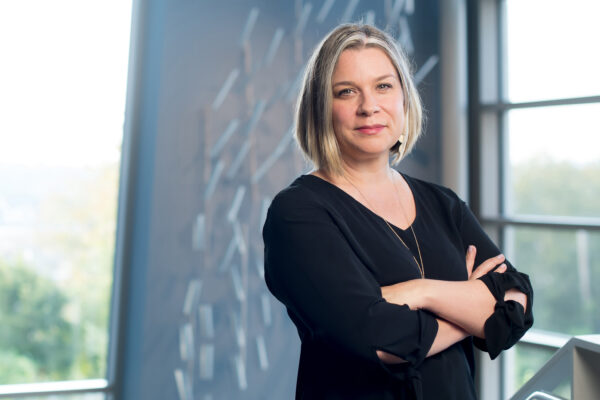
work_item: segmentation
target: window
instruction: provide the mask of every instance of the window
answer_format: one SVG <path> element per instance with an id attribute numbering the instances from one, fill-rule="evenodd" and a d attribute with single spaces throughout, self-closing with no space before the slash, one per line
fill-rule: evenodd
<path id="1" fill-rule="evenodd" d="M 47 394 L 63 393 L 61 398 L 104 399 L 104 393 L 81 393 L 101 391 L 107 387 L 107 359 L 120 158 L 125 102 L 131 3 L 119 0 L 98 2 L 71 0 L 19 0 L 0 2 L 0 111 L 0 306 L 0 397 L 23 396 L 28 392 L 34 398 Z"/>
<path id="2" fill-rule="evenodd" d="M 470 64 L 478 76 L 472 78 L 472 98 L 478 99 L 472 107 L 471 147 L 474 164 L 480 166 L 471 179 L 474 205 L 488 231 L 500 242 L 504 252 L 522 270 L 530 275 L 535 292 L 535 325 L 516 348 L 504 355 L 501 398 L 507 398 L 534 374 L 570 336 L 600 332 L 600 208 L 600 79 L 596 76 L 600 66 L 600 54 L 596 50 L 600 41 L 600 25 L 596 22 L 600 11 L 600 3 L 583 0 L 567 2 L 556 0 L 481 0 L 470 9 L 470 18 L 476 16 L 479 36 L 475 58 Z M 570 398 L 570 388 L 558 385 L 556 394 Z"/>

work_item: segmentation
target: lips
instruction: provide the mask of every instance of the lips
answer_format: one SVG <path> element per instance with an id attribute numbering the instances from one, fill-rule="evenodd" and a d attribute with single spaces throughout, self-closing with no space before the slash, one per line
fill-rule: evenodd
<path id="1" fill-rule="evenodd" d="M 375 124 L 373 125 L 367 125 L 356 128 L 356 130 L 364 134 L 369 135 L 374 135 L 378 133 L 385 128 L 385 125 Z"/>

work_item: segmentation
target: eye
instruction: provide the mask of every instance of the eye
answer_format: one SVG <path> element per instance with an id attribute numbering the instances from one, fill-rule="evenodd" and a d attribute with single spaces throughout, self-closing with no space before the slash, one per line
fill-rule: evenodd
<path id="1" fill-rule="evenodd" d="M 350 88 L 345 88 L 336 92 L 336 96 L 339 97 L 347 96 L 352 94 L 353 92 L 354 91 Z"/>
<path id="2" fill-rule="evenodd" d="M 392 88 L 392 85 L 389 83 L 381 83 L 377 85 L 377 89 L 382 90 L 388 90 Z"/>

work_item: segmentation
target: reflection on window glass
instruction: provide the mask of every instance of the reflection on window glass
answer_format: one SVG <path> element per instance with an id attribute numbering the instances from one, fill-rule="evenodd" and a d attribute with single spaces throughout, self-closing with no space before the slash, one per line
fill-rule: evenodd
<path id="1" fill-rule="evenodd" d="M 600 282 L 600 232 L 593 232 L 582 230 L 558 230 L 514 227 L 505 229 L 506 252 L 518 268 L 529 275 L 534 289 L 534 310 L 535 320 L 533 328 L 564 333 L 570 335 L 590 334 L 600 332 L 600 288 L 594 282 Z"/>
<path id="2" fill-rule="evenodd" d="M 600 12 L 600 2 L 587 0 L 574 0 L 567 2 L 560 0 L 506 0 L 507 68 L 508 100 L 512 102 L 520 102 L 561 98 L 591 96 L 600 95 L 600 81 L 597 77 L 600 69 L 600 54 L 599 50 L 600 26 L 598 19 Z"/>
<path id="3" fill-rule="evenodd" d="M 0 258 L 0 384 L 10 384 L 105 377 L 109 312 L 115 233 L 118 178 L 124 109 L 131 6 L 127 1 L 85 2 L 73 0 L 19 0 L 0 3 L 0 105 Z"/>
<path id="4" fill-rule="evenodd" d="M 508 154 L 506 192 L 506 214 L 560 215 L 565 216 L 600 217 L 600 146 L 600 104 L 561 106 L 511 110 L 508 114 Z"/>

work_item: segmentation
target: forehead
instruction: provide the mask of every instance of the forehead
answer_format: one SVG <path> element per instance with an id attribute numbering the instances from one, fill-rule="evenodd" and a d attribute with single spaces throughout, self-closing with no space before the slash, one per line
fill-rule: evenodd
<path id="1" fill-rule="evenodd" d="M 354 80 L 362 80 L 375 78 L 386 75 L 391 74 L 398 79 L 397 71 L 388 55 L 382 49 L 375 47 L 364 47 L 357 49 L 347 49 L 342 52 L 337 62 L 333 72 L 332 83 L 335 84 L 336 80 L 345 80 L 349 79 Z"/>

